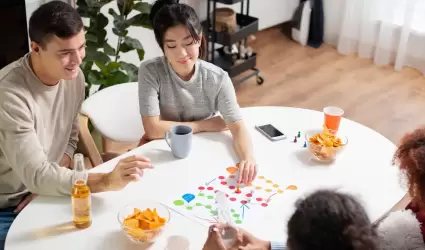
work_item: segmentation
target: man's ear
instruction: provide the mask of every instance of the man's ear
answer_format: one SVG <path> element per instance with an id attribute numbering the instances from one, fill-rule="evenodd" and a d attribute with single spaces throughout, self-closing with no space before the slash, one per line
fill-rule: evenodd
<path id="1" fill-rule="evenodd" d="M 41 46 L 37 43 L 33 41 L 31 41 L 31 50 L 37 53 L 39 53 L 40 49 L 41 51 Z"/>

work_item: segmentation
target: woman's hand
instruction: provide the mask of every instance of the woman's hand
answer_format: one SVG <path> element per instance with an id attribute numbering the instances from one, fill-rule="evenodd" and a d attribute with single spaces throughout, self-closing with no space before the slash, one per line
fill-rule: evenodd
<path id="1" fill-rule="evenodd" d="M 256 177 L 257 176 L 258 168 L 256 163 L 255 160 L 251 159 L 247 160 L 243 160 L 238 163 L 237 166 L 239 169 L 238 183 L 242 183 L 246 185 L 247 185 L 253 181 Z"/>

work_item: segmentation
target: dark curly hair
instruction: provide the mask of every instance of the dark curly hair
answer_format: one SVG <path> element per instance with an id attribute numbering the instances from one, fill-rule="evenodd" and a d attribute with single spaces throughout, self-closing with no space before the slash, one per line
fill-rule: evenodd
<path id="1" fill-rule="evenodd" d="M 403 175 L 407 177 L 408 185 L 408 191 L 410 195 L 419 207 L 425 207 L 425 126 L 417 129 L 410 133 L 405 134 L 400 141 L 400 145 L 394 155 L 393 160 L 393 165 L 398 165 Z"/>
<path id="2" fill-rule="evenodd" d="M 288 222 L 288 238 L 287 243 L 288 249 L 295 250 L 373 250 L 378 249 L 378 237 L 376 228 L 370 221 L 366 212 L 363 207 L 353 196 L 336 192 L 331 190 L 320 190 L 313 193 L 306 198 L 296 202 L 296 210 Z"/>

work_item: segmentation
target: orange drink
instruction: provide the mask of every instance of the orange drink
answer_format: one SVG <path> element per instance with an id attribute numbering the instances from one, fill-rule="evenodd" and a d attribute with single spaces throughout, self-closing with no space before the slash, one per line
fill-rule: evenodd
<path id="1" fill-rule="evenodd" d="M 324 116 L 324 123 L 325 125 L 332 133 L 336 133 L 338 131 L 340 124 L 341 119 L 344 113 L 344 110 L 338 107 L 330 106 L 323 108 Z"/>

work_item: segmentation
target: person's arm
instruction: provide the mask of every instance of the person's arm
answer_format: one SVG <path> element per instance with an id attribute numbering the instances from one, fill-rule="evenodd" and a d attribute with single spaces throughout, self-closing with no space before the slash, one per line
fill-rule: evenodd
<path id="1" fill-rule="evenodd" d="M 255 178 L 257 170 L 252 141 L 251 137 L 247 128 L 246 127 L 241 114 L 233 84 L 229 76 L 227 74 L 222 77 L 222 85 L 217 98 L 218 108 L 233 137 L 235 149 L 240 159 L 239 166 L 239 182 L 250 183 Z"/>
<path id="2" fill-rule="evenodd" d="M 372 224 L 377 225 L 382 221 L 391 213 L 396 211 L 403 210 L 408 206 L 412 199 L 409 193 L 406 193 L 401 200 L 400 200 L 388 211 L 379 218 Z"/>
<path id="3" fill-rule="evenodd" d="M 67 168 L 63 168 L 54 162 L 49 162 L 42 146 L 39 141 L 34 128 L 34 122 L 32 118 L 24 96 L 8 91 L 0 90 L 0 148 L 2 152 L 14 171 L 29 191 L 34 194 L 58 196 L 71 194 L 73 171 Z M 88 181 L 89 186 L 93 192 L 99 192 L 111 189 L 111 174 L 89 174 Z"/>

